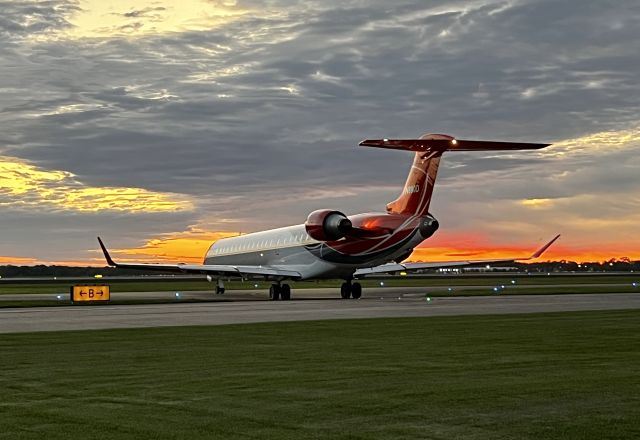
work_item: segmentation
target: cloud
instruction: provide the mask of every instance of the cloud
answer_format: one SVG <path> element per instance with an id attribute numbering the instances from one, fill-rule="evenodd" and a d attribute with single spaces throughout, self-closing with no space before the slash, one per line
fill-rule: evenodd
<path id="1" fill-rule="evenodd" d="M 63 29 L 69 28 L 70 24 L 67 19 L 71 15 L 81 10 L 76 1 L 54 1 L 50 0 L 36 1 L 16 2 L 11 1 L 0 1 L 0 9 L 4 12 L 0 18 L 0 40 L 29 37 L 44 35 Z"/>
<path id="2" fill-rule="evenodd" d="M 557 141 L 551 148 L 536 153 L 539 165 L 515 164 L 507 169 L 468 172 L 464 180 L 451 176 L 446 169 L 435 196 L 434 209 L 442 223 L 447 225 L 447 233 L 461 233 L 472 230 L 481 230 L 489 242 L 499 246 L 503 244 L 520 244 L 532 239 L 540 239 L 558 232 L 563 234 L 562 243 L 549 254 L 556 257 L 575 258 L 579 261 L 596 260 L 622 256 L 639 257 L 635 230 L 640 218 L 640 199 L 637 195 L 640 190 L 640 181 L 635 177 L 639 165 L 640 141 L 640 128 L 631 127 L 625 130 L 590 133 L 576 138 Z M 476 246 L 471 242 L 469 248 Z"/>
<path id="3" fill-rule="evenodd" d="M 633 178 L 635 145 L 625 141 L 623 148 L 583 139 L 589 132 L 622 136 L 638 123 L 637 50 L 640 38 L 635 25 L 640 15 L 637 2 L 593 3 L 577 9 L 572 1 L 416 1 L 279 1 L 208 2 L 212 14 L 189 22 L 196 8 L 183 7 L 178 22 L 168 19 L 177 11 L 175 2 L 142 3 L 84 2 L 4 2 L 0 30 L 0 153 L 45 170 L 66 170 L 86 187 L 137 188 L 157 194 L 177 194 L 193 202 L 193 212 L 167 218 L 165 230 L 154 220 L 150 229 L 134 228 L 140 239 L 126 238 L 117 247 L 135 247 L 156 235 L 200 225 L 211 231 L 225 224 L 246 231 L 299 222 L 320 205 L 352 212 L 378 210 L 400 190 L 411 157 L 400 153 L 355 148 L 364 137 L 411 137 L 427 131 L 446 132 L 464 138 L 535 141 L 571 139 L 577 144 L 554 147 L 548 153 L 489 157 L 469 154 L 448 155 L 444 161 L 433 205 L 444 226 L 458 232 L 481 228 L 493 242 L 509 233 L 519 243 L 562 225 L 561 216 L 568 214 L 581 232 L 592 217 L 606 217 L 601 204 L 568 203 L 572 196 L 612 194 L 623 200 L 638 189 Z M 553 200 L 545 210 L 521 204 L 530 198 Z M 126 38 L 114 28 L 140 23 L 139 31 Z M 615 212 L 620 216 L 631 214 L 638 207 L 626 205 Z M 594 227 L 587 232 L 601 244 L 606 239 Z"/>
<path id="4" fill-rule="evenodd" d="M 4 256 L 0 256 L 0 264 L 23 265 L 31 265 L 37 263 L 37 260 L 33 258 L 18 257 Z"/>
<path id="5" fill-rule="evenodd" d="M 165 11 L 168 9 L 165 7 L 146 7 L 146 8 L 130 10 L 131 11 L 120 14 L 124 17 L 129 18 L 148 17 L 150 16 L 154 18 L 157 17 L 157 14 L 152 14 L 161 11 Z M 117 15 L 117 13 L 113 13 Z"/>
<path id="6" fill-rule="evenodd" d="M 141 246 L 133 248 L 123 248 L 110 250 L 118 261 L 138 261 L 163 262 L 181 262 L 199 264 L 203 263 L 205 253 L 214 242 L 222 238 L 230 237 L 239 235 L 238 232 L 227 231 L 219 232 L 207 231 L 195 228 L 191 228 L 190 230 L 183 232 L 166 233 L 159 237 L 147 241 Z"/>
<path id="7" fill-rule="evenodd" d="M 81 261 L 104 264 L 104 260 L 95 237 L 100 236 L 112 247 L 137 247 L 153 237 L 159 237 L 171 230 L 179 231 L 189 228 L 184 225 L 197 224 L 197 217 L 192 211 L 170 212 L 142 212 L 128 213 L 116 211 L 87 212 L 69 211 L 23 210 L 10 207 L 3 207 L 0 223 L 3 232 L 0 242 L 0 254 L 24 259 L 29 258 L 42 262 Z M 222 225 L 211 221 L 212 228 L 222 230 Z"/>
<path id="8" fill-rule="evenodd" d="M 16 209 L 54 210 L 86 212 L 119 211 L 132 213 L 139 212 L 172 212 L 192 209 L 192 204 L 187 198 L 172 194 L 158 193 L 139 188 L 113 187 L 95 187 L 87 186 L 77 180 L 72 173 L 54 170 L 44 170 L 26 162 L 7 157 L 0 156 L 0 206 Z"/>
<path id="9" fill-rule="evenodd" d="M 138 37 L 148 35 L 164 34 L 169 32 L 202 31 L 227 23 L 248 12 L 233 2 L 223 2 L 204 0 L 137 0 L 134 8 L 129 0 L 112 0 L 108 2 L 97 0 L 79 0 L 79 8 L 68 19 L 73 25 L 53 38 L 68 39 L 118 37 Z"/>

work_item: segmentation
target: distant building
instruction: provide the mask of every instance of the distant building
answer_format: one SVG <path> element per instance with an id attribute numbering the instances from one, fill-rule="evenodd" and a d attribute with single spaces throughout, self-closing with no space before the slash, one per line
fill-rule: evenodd
<path id="1" fill-rule="evenodd" d="M 439 273 L 454 274 L 458 274 L 462 272 L 462 269 L 460 268 L 441 268 L 436 270 Z"/>
<path id="2" fill-rule="evenodd" d="M 481 266 L 462 268 L 462 272 L 475 273 L 498 272 L 515 272 L 520 270 L 520 268 L 512 266 L 492 266 L 488 265 L 486 266 Z"/>

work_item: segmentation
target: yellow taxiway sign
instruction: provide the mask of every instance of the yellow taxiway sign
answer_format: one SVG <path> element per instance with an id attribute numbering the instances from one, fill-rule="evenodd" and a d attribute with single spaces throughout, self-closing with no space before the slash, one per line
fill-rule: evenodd
<path id="1" fill-rule="evenodd" d="M 110 301 L 110 286 L 106 285 L 75 285 L 71 287 L 70 298 L 72 302 L 104 301 Z"/>

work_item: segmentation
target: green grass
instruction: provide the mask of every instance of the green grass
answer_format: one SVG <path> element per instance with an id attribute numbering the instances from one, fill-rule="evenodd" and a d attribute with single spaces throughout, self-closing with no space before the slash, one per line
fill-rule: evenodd
<path id="1" fill-rule="evenodd" d="M 549 287 L 527 287 L 514 289 L 507 287 L 504 289 L 500 289 L 498 293 L 494 291 L 492 286 L 482 289 L 459 289 L 452 292 L 440 290 L 436 288 L 428 290 L 428 294 L 432 296 L 480 296 L 500 294 L 501 295 L 522 295 L 569 294 L 586 294 L 590 293 L 597 294 L 620 293 L 640 293 L 640 285 L 635 287 L 630 285 L 621 286 L 609 285 L 604 284 L 597 286 L 571 286 Z"/>
<path id="2" fill-rule="evenodd" d="M 520 276 L 508 275 L 496 277 L 476 277 L 472 276 L 452 277 L 447 276 L 428 278 L 396 278 L 384 279 L 385 286 L 392 287 L 444 287 L 453 285 L 462 286 L 482 286 L 509 285 L 514 278 L 519 285 L 572 284 L 630 284 L 636 282 L 640 283 L 640 274 L 636 275 L 594 276 Z M 119 281 L 107 279 L 95 280 L 96 284 L 105 283 L 110 285 L 112 292 L 178 291 L 186 291 L 215 290 L 215 285 L 209 282 L 196 280 L 192 281 Z M 0 285 L 0 294 L 57 293 L 68 293 L 69 287 L 73 282 L 66 281 L 54 282 L 44 284 L 36 283 L 30 284 L 12 283 L 8 280 L 1 280 Z M 292 289 L 317 288 L 339 288 L 341 281 L 335 280 L 292 282 Z M 255 289 L 255 282 L 232 281 L 225 284 L 228 290 Z M 360 281 L 364 288 L 379 286 L 381 279 L 366 279 Z M 268 289 L 270 282 L 258 282 L 259 289 Z"/>
<path id="3" fill-rule="evenodd" d="M 93 302 L 79 303 L 73 304 L 69 299 L 53 300 L 10 300 L 0 301 L 0 309 L 5 308 L 19 308 L 42 307 L 57 307 L 74 305 L 76 307 L 119 305 L 141 305 L 158 304 L 181 303 L 200 303 L 213 302 L 214 299 L 193 299 L 147 299 L 113 300 L 106 302 Z M 229 302 L 233 299 L 216 298 L 215 302 Z"/>
<path id="4" fill-rule="evenodd" d="M 572 285 L 568 280 L 553 287 L 546 287 L 544 283 L 533 285 L 519 282 L 518 287 L 513 287 L 508 280 L 504 281 L 505 289 L 495 292 L 493 288 L 502 284 L 493 280 L 489 284 L 486 279 L 463 280 L 468 284 L 461 283 L 454 290 L 449 291 L 446 284 L 430 283 L 431 280 L 403 279 L 385 280 L 385 287 L 402 286 L 413 287 L 424 286 L 424 296 L 436 297 L 469 296 L 516 295 L 535 294 L 539 295 L 552 294 L 577 294 L 640 293 L 640 284 L 634 287 L 630 283 L 622 285 L 619 277 L 590 286 Z M 39 300 L 21 299 L 0 301 L 0 308 L 53 307 L 70 305 L 68 294 L 65 290 L 66 285 L 59 284 L 55 285 L 23 285 L 15 284 L 9 289 L 0 291 L 2 293 L 58 293 L 63 295 L 62 300 Z M 168 283 L 144 282 L 134 283 L 124 282 L 112 284 L 112 292 L 177 291 L 210 290 L 211 284 L 200 285 L 200 282 L 172 282 Z M 102 303 L 96 302 L 91 305 L 138 304 L 158 304 L 178 302 L 206 302 L 232 300 L 223 296 L 216 296 L 212 293 L 210 298 L 196 299 L 120 299 Z M 319 282 L 304 282 L 292 283 L 293 289 L 302 289 L 310 287 L 321 287 L 338 288 L 339 283 L 335 281 L 323 281 Z M 247 283 L 236 282 L 227 284 L 229 290 L 242 290 L 247 287 Z M 362 282 L 365 288 L 379 286 L 379 281 L 370 280 Z M 268 283 L 260 283 L 259 287 L 266 290 Z M 475 287 L 482 284 L 486 287 Z"/>
<path id="5" fill-rule="evenodd" d="M 640 311 L 615 311 L 526 315 L 304 322 L 225 326 L 0 335 L 0 439 L 248 439 L 396 439 L 419 438 L 448 439 L 626 439 L 640 438 L 640 381 L 637 374 L 640 361 Z"/>

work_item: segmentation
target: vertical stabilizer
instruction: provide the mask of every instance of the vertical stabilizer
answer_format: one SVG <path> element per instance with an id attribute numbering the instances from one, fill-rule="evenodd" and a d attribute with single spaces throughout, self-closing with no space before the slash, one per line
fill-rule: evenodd
<path id="1" fill-rule="evenodd" d="M 393 213 L 422 216 L 427 214 L 432 196 L 439 165 L 443 151 L 428 149 L 424 151 L 419 151 L 415 153 L 415 157 L 402 192 L 396 200 L 386 205 L 387 211 Z M 420 139 L 428 140 L 454 140 L 451 136 L 435 134 L 425 134 Z"/>

